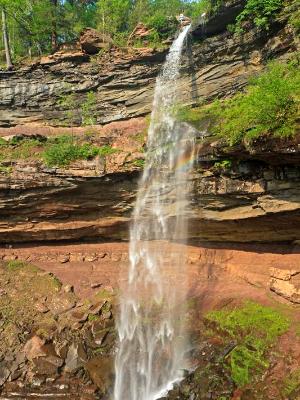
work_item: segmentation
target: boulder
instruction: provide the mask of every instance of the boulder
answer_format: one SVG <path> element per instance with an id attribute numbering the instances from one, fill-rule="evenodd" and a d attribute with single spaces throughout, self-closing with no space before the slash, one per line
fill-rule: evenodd
<path id="1" fill-rule="evenodd" d="M 28 340 L 24 347 L 23 351 L 27 360 L 31 361 L 36 358 L 46 356 L 46 352 L 43 348 L 45 341 L 39 337 L 38 336 L 34 336 L 29 340 Z"/>
<path id="2" fill-rule="evenodd" d="M 134 30 L 133 31 L 130 35 L 128 39 L 128 45 L 133 45 L 135 41 L 143 40 L 142 41 L 149 39 L 150 36 L 153 31 L 153 29 L 149 29 L 147 26 L 142 23 L 138 23 Z"/>
<path id="3" fill-rule="evenodd" d="M 87 360 L 87 356 L 84 348 L 82 344 L 81 343 L 77 343 L 77 344 L 73 343 L 69 348 L 65 362 L 65 372 L 70 373 L 74 373 L 85 364 Z"/>
<path id="4" fill-rule="evenodd" d="M 107 50 L 111 48 L 112 44 L 112 41 L 110 37 L 97 31 L 97 30 L 90 28 L 86 28 L 81 32 L 80 39 L 80 43 L 82 51 L 86 53 L 91 55 L 96 54 L 101 50 L 103 49 Z"/>

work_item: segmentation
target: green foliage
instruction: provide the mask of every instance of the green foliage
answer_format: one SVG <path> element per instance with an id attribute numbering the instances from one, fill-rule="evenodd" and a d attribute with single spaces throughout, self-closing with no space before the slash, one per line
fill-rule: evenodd
<path id="1" fill-rule="evenodd" d="M 290 23 L 297 33 L 299 33 L 300 31 L 300 10 L 296 10 L 291 16 L 289 21 Z"/>
<path id="2" fill-rule="evenodd" d="M 119 152 L 119 149 L 113 148 L 112 147 L 108 145 L 104 145 L 99 148 L 97 148 L 97 153 L 98 155 L 103 157 L 111 155 L 115 153 Z"/>
<path id="3" fill-rule="evenodd" d="M 220 7 L 224 2 L 224 0 L 203 0 L 201 1 L 195 1 L 191 3 L 190 8 L 190 13 L 189 13 L 192 18 L 197 19 L 204 13 L 211 15 L 212 15 L 216 14 Z"/>
<path id="4" fill-rule="evenodd" d="M 25 263 L 19 260 L 12 260 L 8 262 L 7 261 L 6 267 L 8 270 L 13 271 L 23 268 L 25 265 Z"/>
<path id="5" fill-rule="evenodd" d="M 81 103 L 74 92 L 63 94 L 59 97 L 58 102 L 58 106 L 64 110 L 65 121 L 68 126 L 73 126 L 81 120 L 82 125 L 87 126 L 96 124 L 97 121 L 95 115 L 96 108 L 97 102 L 97 98 L 95 92 L 89 91 L 86 95 L 86 99 Z M 66 90 L 72 90 L 67 87 Z"/>
<path id="6" fill-rule="evenodd" d="M 141 168 L 144 167 L 145 163 L 145 160 L 143 159 L 138 159 L 136 160 L 132 163 L 136 166 Z"/>
<path id="7" fill-rule="evenodd" d="M 269 366 L 266 360 L 266 354 L 269 348 L 274 344 L 278 337 L 284 333 L 289 329 L 290 323 L 289 319 L 280 314 L 279 312 L 271 308 L 262 306 L 253 302 L 247 301 L 241 307 L 230 310 L 223 310 L 210 312 L 207 316 L 207 319 L 217 324 L 219 330 L 237 342 L 236 346 L 230 354 L 230 360 L 229 360 L 232 377 L 237 386 L 241 387 L 249 383 L 256 372 L 261 372 Z"/>
<path id="8" fill-rule="evenodd" d="M 212 133 L 227 140 L 232 145 L 242 141 L 250 142 L 264 135 L 271 135 L 275 137 L 286 137 L 293 136 L 296 132 L 297 124 L 297 120 L 299 113 L 300 89 L 300 69 L 297 61 L 289 64 L 270 63 L 266 71 L 256 78 L 251 79 L 245 93 L 238 94 L 232 98 L 224 101 L 216 101 L 211 105 L 207 107 L 203 107 L 193 110 L 184 110 L 179 113 L 179 119 L 190 122 L 197 127 L 209 120 L 210 129 Z"/>
<path id="9" fill-rule="evenodd" d="M 253 21 L 256 27 L 267 29 L 269 28 L 270 21 L 274 18 L 283 5 L 283 0 L 263 0 L 265 1 L 257 0 L 247 0 L 246 6 L 239 16 L 237 17 L 236 22 L 237 22 L 236 26 L 238 31 L 241 31 L 242 29 L 243 22 L 248 21 Z"/>
<path id="10" fill-rule="evenodd" d="M 30 158 L 35 159 L 37 156 L 37 149 L 42 148 L 44 144 L 40 140 L 20 137 L 15 137 L 8 141 L 0 141 L 0 160 L 9 160 L 7 161 L 18 159 L 28 159 Z"/>
<path id="11" fill-rule="evenodd" d="M 68 135 L 55 138 L 52 142 L 50 142 L 47 146 L 43 154 L 43 158 L 45 162 L 48 166 L 67 166 L 73 161 L 80 159 L 88 159 L 96 156 L 98 152 L 98 148 L 95 147 L 88 144 L 81 145 L 77 143 L 73 137 Z"/>
<path id="12" fill-rule="evenodd" d="M 65 113 L 66 121 L 69 126 L 73 126 L 78 119 L 79 110 L 78 109 L 79 107 L 77 99 L 75 93 L 69 93 L 67 94 L 63 94 L 59 97 L 58 101 L 58 105 L 63 109 L 65 110 Z"/>
<path id="13" fill-rule="evenodd" d="M 8 31 L 11 43 L 12 55 L 15 62 L 27 57 L 39 56 L 56 50 L 56 45 L 73 42 L 78 39 L 80 32 L 87 27 L 95 28 L 112 39 L 121 46 L 125 46 L 129 35 L 138 23 L 142 22 L 152 29 L 154 37 L 150 38 L 150 46 L 156 45 L 175 31 L 179 27 L 175 18 L 181 11 L 195 19 L 199 18 L 203 12 L 211 15 L 216 13 L 225 0 L 78 0 L 0 0 L 0 7 L 6 7 Z M 271 21 L 282 7 L 284 0 L 248 0 L 242 13 L 238 16 L 235 31 L 241 31 L 245 21 L 253 21 L 257 27 L 268 28 Z M 299 15 L 295 14 L 290 23 L 298 29 L 299 25 Z M 3 43 L 0 43 L 0 51 L 3 47 Z"/>
<path id="14" fill-rule="evenodd" d="M 97 102 L 97 98 L 95 93 L 91 91 L 87 93 L 87 94 L 85 102 L 82 104 L 81 108 L 82 120 L 82 124 L 85 125 L 94 125 L 97 121 L 94 115 L 96 108 Z"/>
<path id="15" fill-rule="evenodd" d="M 0 164 L 0 174 L 3 174 L 8 176 L 9 175 L 12 173 L 12 168 L 11 166 L 7 166 L 3 165 Z"/>
<path id="16" fill-rule="evenodd" d="M 4 139 L 0 137 L 0 147 L 5 146 L 9 145 L 8 144 L 8 142 Z"/>
<path id="17" fill-rule="evenodd" d="M 124 30 L 128 27 L 128 23 L 129 13 L 131 8 L 131 4 L 130 0 L 99 0 L 97 3 L 97 11 L 99 24 L 98 25 L 98 29 L 104 34 L 109 34 L 113 36 L 115 34 L 120 30 Z"/>
<path id="18" fill-rule="evenodd" d="M 284 385 L 282 391 L 282 395 L 286 398 L 291 398 L 291 396 L 300 390 L 300 368 L 289 375 L 284 381 Z"/>
<path id="19" fill-rule="evenodd" d="M 120 150 L 107 145 L 99 147 L 91 144 L 90 141 L 90 137 L 86 137 L 85 140 L 80 141 L 71 135 L 62 135 L 62 136 L 51 138 L 32 139 L 25 137 L 15 137 L 9 141 L 0 140 L 0 161 L 13 161 L 21 159 L 42 159 L 49 167 L 56 166 L 62 167 L 68 165 L 73 161 L 82 159 L 85 160 L 93 158 L 97 156 L 105 157 L 120 151 Z M 0 162 L 0 173 L 10 174 L 12 166 L 2 165 Z M 89 133 L 94 135 L 94 131 Z"/>
<path id="20" fill-rule="evenodd" d="M 223 160 L 219 162 L 215 162 L 214 167 L 219 170 L 227 170 L 231 168 L 232 166 L 232 162 L 233 161 L 225 159 L 227 160 Z"/>
<path id="21" fill-rule="evenodd" d="M 80 144 L 76 142 L 75 138 L 66 134 L 65 136 L 61 136 L 54 139 L 48 143 L 45 150 L 42 155 L 44 160 L 47 165 L 51 167 L 56 166 L 60 167 L 67 166 L 72 162 L 78 160 L 83 159 L 87 160 L 95 157 L 98 155 L 104 157 L 119 151 L 119 150 L 107 145 L 100 147 L 94 146 L 88 143 Z"/>

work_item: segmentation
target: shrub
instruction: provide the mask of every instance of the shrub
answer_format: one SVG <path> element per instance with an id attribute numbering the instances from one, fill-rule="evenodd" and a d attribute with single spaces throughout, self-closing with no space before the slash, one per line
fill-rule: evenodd
<path id="1" fill-rule="evenodd" d="M 65 110 L 64 114 L 65 114 L 66 123 L 71 126 L 72 126 L 77 122 L 79 113 L 79 107 L 78 100 L 76 97 L 75 93 L 68 93 L 70 94 L 61 95 L 58 101 L 59 106 L 64 110 Z"/>
<path id="2" fill-rule="evenodd" d="M 0 137 L 0 146 L 2 147 L 3 146 L 7 146 L 8 144 L 8 142 L 4 139 Z"/>
<path id="3" fill-rule="evenodd" d="M 208 107 L 203 107 L 193 110 L 184 110 L 179 113 L 179 119 L 184 120 L 184 113 L 186 116 L 186 120 L 199 128 L 205 121 L 209 121 L 209 128 L 213 134 L 228 140 L 231 145 L 235 144 L 243 140 L 250 142 L 263 135 L 271 135 L 275 137 L 288 137 L 296 134 L 297 118 L 299 111 L 300 89 L 300 71 L 297 62 L 293 64 L 285 64 L 273 63 L 268 66 L 265 72 L 255 78 L 251 79 L 245 93 L 238 94 L 232 98 L 222 102 L 218 100 Z"/>
<path id="4" fill-rule="evenodd" d="M 282 8 L 283 4 L 283 0 L 248 0 L 243 11 L 239 15 L 236 20 L 236 24 L 237 30 L 242 30 L 242 26 L 244 21 L 250 21 L 254 22 L 255 26 L 266 29 L 270 28 L 269 27 L 270 21 L 275 17 L 278 11 Z"/>
<path id="5" fill-rule="evenodd" d="M 65 135 L 54 139 L 55 140 L 49 142 L 43 154 L 43 158 L 45 162 L 48 166 L 68 166 L 71 162 L 81 158 L 88 158 L 95 154 L 93 152 L 93 147 L 87 144 L 83 145 L 78 145 L 72 136 Z"/>
<path id="6" fill-rule="evenodd" d="M 65 136 L 58 137 L 51 141 L 50 141 L 43 154 L 43 158 L 45 162 L 48 166 L 59 166 L 61 167 L 69 165 L 73 161 L 81 159 L 89 159 L 99 155 L 104 157 L 120 150 L 114 149 L 110 146 L 105 146 L 99 147 L 91 145 L 87 143 L 81 144 L 77 143 L 73 137 L 68 135 L 63 135 Z"/>
<path id="7" fill-rule="evenodd" d="M 34 160 L 38 154 L 37 150 L 42 148 L 44 144 L 43 142 L 37 139 L 33 139 L 21 137 L 15 137 L 8 141 L 0 141 L 0 160 L 12 160 L 33 158 Z"/>
<path id="8" fill-rule="evenodd" d="M 19 142 L 20 143 L 16 146 L 15 146 L 12 152 L 12 157 L 16 159 L 26 159 L 31 157 L 35 159 L 37 155 L 36 148 L 44 146 L 43 145 L 43 143 L 38 140 L 34 139 L 26 139 Z"/>
<path id="9" fill-rule="evenodd" d="M 111 155 L 120 151 L 119 149 L 113 148 L 112 147 L 108 145 L 104 145 L 97 149 L 97 154 L 103 157 L 110 155 Z"/>
<path id="10" fill-rule="evenodd" d="M 95 93 L 91 91 L 87 93 L 87 94 L 85 102 L 83 103 L 81 107 L 82 119 L 82 124 L 85 125 L 93 125 L 96 123 L 95 112 L 97 102 L 97 98 Z"/>
<path id="11" fill-rule="evenodd" d="M 299 33 L 300 31 L 300 10 L 296 10 L 298 11 L 294 11 L 289 20 L 290 23 L 297 33 Z"/>
<path id="12" fill-rule="evenodd" d="M 223 310 L 210 312 L 207 316 L 207 319 L 215 323 L 220 331 L 236 341 L 237 345 L 231 353 L 229 362 L 231 371 L 232 378 L 238 387 L 244 386 L 250 382 L 252 376 L 257 372 L 261 372 L 269 366 L 266 360 L 266 353 L 279 336 L 286 332 L 290 325 L 290 321 L 277 311 L 271 308 L 262 306 L 253 302 L 247 301 L 241 307 L 230 310 Z"/>

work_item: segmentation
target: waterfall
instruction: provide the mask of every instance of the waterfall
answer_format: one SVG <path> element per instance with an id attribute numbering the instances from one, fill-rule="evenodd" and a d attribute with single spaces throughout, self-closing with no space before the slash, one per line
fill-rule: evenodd
<path id="1" fill-rule="evenodd" d="M 114 400 L 153 400 L 162 396 L 177 381 L 181 379 L 185 363 L 185 355 L 187 348 L 187 339 L 184 331 L 185 269 L 186 259 L 183 246 L 174 242 L 186 238 L 186 219 L 185 215 L 188 203 L 189 186 L 188 175 L 193 157 L 194 141 L 190 131 L 176 122 L 175 109 L 180 102 L 181 94 L 176 85 L 180 74 L 180 62 L 185 39 L 189 29 L 188 25 L 179 35 L 172 45 L 161 73 L 157 79 L 151 121 L 149 129 L 146 161 L 143 174 L 140 181 L 130 234 L 130 246 L 129 253 L 130 263 L 128 275 L 122 291 L 120 302 L 120 315 L 117 325 L 119 340 L 119 349 L 116 356 L 115 367 L 116 376 L 114 392 Z"/>

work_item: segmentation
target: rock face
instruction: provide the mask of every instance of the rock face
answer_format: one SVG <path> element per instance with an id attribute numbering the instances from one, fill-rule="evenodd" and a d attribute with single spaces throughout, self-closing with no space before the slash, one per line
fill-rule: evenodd
<path id="1" fill-rule="evenodd" d="M 68 168 L 47 168 L 40 162 L 14 162 L 10 174 L 5 170 L 0 173 L 0 243 L 93 239 L 112 240 L 128 240 L 128 224 L 133 206 L 139 171 L 144 157 L 142 153 L 143 139 L 133 145 L 123 125 L 125 121 L 113 122 L 109 133 L 104 134 L 98 125 L 117 120 L 123 120 L 147 114 L 151 108 L 155 80 L 167 52 L 150 49 L 113 49 L 90 61 L 89 56 L 83 53 L 56 55 L 14 72 L 0 73 L 0 125 L 21 131 L 28 129 L 28 124 L 79 125 L 83 122 L 82 107 L 88 99 L 97 130 L 97 145 L 110 145 L 123 151 L 112 156 L 74 163 Z M 256 143 L 251 149 L 236 147 L 229 150 L 221 143 L 209 140 L 199 141 L 197 163 L 191 182 L 194 187 L 190 217 L 189 240 L 240 242 L 291 242 L 299 240 L 300 205 L 299 137 L 293 142 Z M 266 61 L 273 58 L 284 58 L 297 50 L 297 41 L 285 15 L 271 26 L 268 32 L 251 29 L 241 37 L 232 36 L 225 29 L 225 23 L 234 18 L 244 4 L 243 0 L 233 0 L 220 10 L 220 15 L 208 21 L 205 34 L 195 27 L 193 33 L 196 38 L 186 51 L 182 78 L 178 85 L 186 102 L 191 104 L 217 97 L 229 96 L 244 86 L 249 75 L 262 69 Z M 82 43 L 92 43 L 96 36 L 89 29 Z M 147 126 L 139 123 L 134 134 L 137 138 Z M 227 170 L 219 167 L 228 157 L 232 165 Z M 4 127 L 0 133 L 4 135 L 11 131 Z"/>
<path id="2" fill-rule="evenodd" d="M 84 61 L 89 57 L 83 53 L 58 60 L 49 57 L 36 64 L 14 72 L 0 72 L 0 126 L 7 127 L 29 123 L 38 122 L 50 125 L 79 125 L 82 121 L 80 105 L 86 101 L 88 92 L 94 92 L 96 97 L 93 109 L 97 123 L 105 123 L 117 120 L 127 119 L 139 115 L 145 115 L 150 111 L 154 82 L 165 56 L 165 52 L 157 53 L 150 49 L 137 49 L 122 53 L 116 50 L 106 54 L 97 62 Z M 72 102 L 67 105 L 61 106 L 71 93 L 75 93 Z M 72 122 L 69 116 L 72 112 Z"/>
<path id="3" fill-rule="evenodd" d="M 242 147 L 226 149 L 216 141 L 208 145 L 204 143 L 199 145 L 198 152 L 199 169 L 194 174 L 195 189 L 193 201 L 194 211 L 190 231 L 190 237 L 194 237 L 194 232 L 202 240 L 248 242 L 297 241 L 300 236 L 299 224 L 300 220 L 300 179 L 299 156 L 299 138 L 294 141 L 280 141 L 271 140 L 270 142 L 258 141 L 246 150 Z M 229 162 L 229 167 L 223 167 L 221 159 Z"/>
<path id="4" fill-rule="evenodd" d="M 193 36 L 197 37 L 210 36 L 217 34 L 226 30 L 227 26 L 234 21 L 243 9 L 246 3 L 246 0 L 229 0 L 222 4 L 219 9 L 217 14 L 211 17 L 203 24 L 203 19 L 193 24 L 192 31 Z"/>
<path id="5" fill-rule="evenodd" d="M 205 141 L 198 145 L 198 165 L 190 179 L 194 189 L 189 213 L 190 223 L 189 240 L 227 242 L 292 242 L 300 240 L 300 197 L 299 138 L 289 142 L 283 141 L 275 146 L 272 140 L 273 152 L 267 143 L 258 142 L 249 149 L 236 148 L 226 152 L 219 142 L 209 143 Z M 78 162 L 66 169 L 50 169 L 35 162 L 31 164 L 16 164 L 8 179 L 6 174 L 0 174 L 1 191 L 0 196 L 0 237 L 2 243 L 72 240 L 87 239 L 128 240 L 128 225 L 133 207 L 140 169 L 133 164 L 126 162 L 126 154 L 116 153 L 103 163 L 106 167 L 99 168 L 101 161 Z M 230 159 L 230 168 L 223 167 L 222 160 Z M 69 262 L 65 258 L 59 262 Z"/>
<path id="6" fill-rule="evenodd" d="M 41 123 L 54 126 L 61 125 L 78 125 L 82 123 L 81 106 L 86 100 L 88 92 L 92 91 L 95 95 L 93 113 L 96 124 L 104 124 L 112 121 L 145 115 L 151 111 L 155 79 L 165 58 L 166 51 L 156 51 L 152 49 L 113 49 L 97 59 L 88 60 L 88 55 L 80 53 L 57 58 L 46 58 L 35 64 L 16 71 L 0 73 L 0 127 L 23 125 L 30 122 Z M 218 21 L 210 20 L 205 29 L 206 38 L 195 28 L 193 42 L 186 53 L 185 67 L 186 73 L 180 84 L 180 89 L 188 103 L 197 103 L 217 97 L 228 96 L 245 85 L 250 74 L 262 69 L 265 62 L 273 58 L 284 57 L 288 53 L 296 51 L 296 43 L 292 29 L 288 26 L 287 17 L 272 25 L 268 33 L 251 29 L 242 37 L 234 37 L 225 30 L 225 23 L 233 22 L 236 13 L 243 6 L 243 0 L 232 2 L 234 13 L 231 7 L 220 10 L 228 16 L 219 17 Z M 99 47 L 99 35 L 95 38 L 90 29 L 82 37 L 82 45 L 88 53 L 95 52 Z M 70 93 L 75 93 L 71 101 L 64 101 Z M 71 123 L 69 113 L 73 113 Z M 216 32 L 216 22 L 219 28 Z M 224 23 L 220 25 L 220 18 Z"/>

